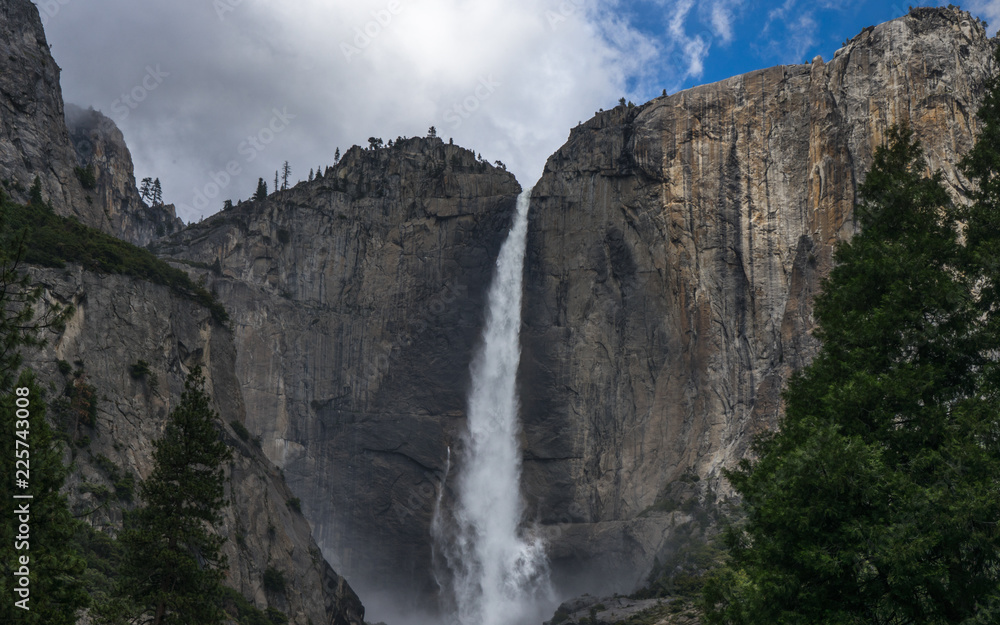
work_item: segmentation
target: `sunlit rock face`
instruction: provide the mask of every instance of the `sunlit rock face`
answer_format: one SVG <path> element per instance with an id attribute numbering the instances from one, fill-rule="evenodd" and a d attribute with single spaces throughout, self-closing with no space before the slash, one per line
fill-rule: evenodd
<path id="1" fill-rule="evenodd" d="M 624 589 L 638 581 L 688 513 L 649 510 L 682 476 L 700 492 L 727 493 L 720 471 L 743 457 L 754 434 L 773 428 L 780 413 L 780 390 L 790 374 L 815 354 L 810 302 L 830 268 L 833 246 L 853 233 L 852 208 L 857 186 L 892 123 L 909 122 L 957 198 L 968 187 L 954 167 L 976 134 L 975 113 L 993 49 L 981 23 L 956 9 L 917 9 L 910 15 L 859 33 L 829 60 L 767 69 L 599 115 L 572 130 L 568 142 L 550 158 L 532 196 L 528 233 L 519 382 L 527 510 L 544 523 L 555 581 L 562 591 Z M 369 605 L 434 600 L 430 526 L 449 451 L 462 440 L 472 355 L 483 326 L 485 294 L 521 188 L 511 175 L 438 138 L 396 140 L 391 148 L 350 150 L 322 178 L 221 213 L 158 244 L 156 250 L 204 278 L 234 316 L 237 373 L 247 408 L 247 425 L 271 460 L 281 466 L 326 554 Z"/>
<path id="2" fill-rule="evenodd" d="M 542 518 L 548 523 L 566 522 L 552 548 L 555 568 L 565 583 L 577 572 L 601 571 L 594 578 L 620 588 L 638 580 L 682 515 L 643 514 L 681 475 L 698 476 L 717 493 L 728 491 L 720 471 L 745 456 L 754 434 L 773 428 L 781 411 L 780 392 L 791 371 L 807 363 L 817 349 L 810 303 L 830 269 L 833 246 L 853 233 L 852 209 L 856 190 L 891 124 L 909 123 L 923 144 L 930 167 L 943 169 L 946 184 L 957 198 L 968 188 L 954 165 L 973 144 L 983 80 L 994 70 L 990 56 L 997 40 L 988 41 L 983 24 L 958 9 L 915 9 L 910 15 L 863 31 L 826 61 L 761 70 L 657 99 L 638 107 L 618 106 L 573 129 L 569 141 L 551 157 L 534 191 L 529 232 L 522 371 L 526 448 L 525 480 Z"/>

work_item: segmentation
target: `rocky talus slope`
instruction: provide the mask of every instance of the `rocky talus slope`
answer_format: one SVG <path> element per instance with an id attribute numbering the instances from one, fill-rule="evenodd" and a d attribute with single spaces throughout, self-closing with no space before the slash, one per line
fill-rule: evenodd
<path id="1" fill-rule="evenodd" d="M 957 198 L 968 186 L 953 166 L 974 141 L 976 109 L 994 45 L 979 21 L 955 9 L 915 9 L 908 16 L 862 31 L 827 61 L 766 69 L 630 107 L 603 112 L 573 130 L 567 143 L 550 158 L 533 194 L 527 265 L 521 381 L 527 502 L 548 533 L 557 581 L 564 590 L 620 590 L 635 583 L 687 516 L 670 510 L 670 485 L 686 475 L 724 495 L 720 470 L 743 457 L 754 434 L 773 427 L 780 412 L 780 390 L 789 374 L 814 354 L 810 301 L 830 267 L 834 243 L 851 235 L 854 194 L 890 124 L 909 122 Z M 413 139 L 380 150 L 352 150 L 325 178 L 218 215 L 158 245 L 159 254 L 195 264 L 236 318 L 236 370 L 247 404 L 247 424 L 270 459 L 283 468 L 327 555 L 363 594 L 400 583 L 420 594 L 434 592 L 429 526 L 447 455 L 463 428 L 469 359 L 482 324 L 483 295 L 519 189 L 508 173 L 477 163 L 470 153 L 435 139 Z"/>
<path id="2" fill-rule="evenodd" d="M 71 266 L 64 269 L 32 269 L 32 278 L 45 289 L 46 301 L 72 305 L 77 309 L 63 332 L 50 332 L 46 349 L 29 354 L 27 362 L 51 390 L 49 413 L 61 431 L 68 432 L 73 470 L 66 488 L 72 507 L 85 521 L 104 531 L 121 526 L 121 510 L 135 504 L 121 484 L 146 478 L 152 470 L 153 441 L 160 437 L 167 416 L 179 400 L 187 372 L 196 364 L 203 365 L 207 389 L 225 425 L 224 438 L 234 448 L 233 461 L 227 466 L 227 502 L 218 532 L 227 539 L 223 549 L 230 566 L 225 584 L 239 591 L 261 609 L 272 607 L 285 613 L 295 625 L 363 625 L 364 608 L 351 588 L 324 560 L 278 469 L 268 460 L 250 438 L 244 440 L 231 424 L 245 422 L 245 409 L 235 369 L 236 354 L 231 332 L 215 323 L 207 309 L 174 295 L 168 288 L 122 276 L 96 275 Z M 86 385 L 97 406 L 93 423 L 59 400 L 65 388 Z M 284 591 L 267 590 L 263 580 L 268 568 L 279 570 L 286 582 Z M 146 372 L 137 375 L 133 367 L 146 362 Z"/>
<path id="3" fill-rule="evenodd" d="M 180 225 L 171 208 L 145 206 L 135 188 L 131 158 L 118 129 L 110 119 L 94 116 L 69 105 L 70 116 L 75 122 L 72 138 L 67 124 L 59 78 L 60 70 L 51 56 L 37 7 L 28 0 L 6 0 L 0 4 L 0 181 L 5 192 L 18 201 L 25 201 L 34 178 L 39 177 L 43 199 L 51 203 L 56 214 L 75 217 L 85 224 L 139 245 L 146 244 L 161 232 L 168 233 Z M 97 187 L 86 188 L 76 170 L 91 164 L 97 177 Z"/>

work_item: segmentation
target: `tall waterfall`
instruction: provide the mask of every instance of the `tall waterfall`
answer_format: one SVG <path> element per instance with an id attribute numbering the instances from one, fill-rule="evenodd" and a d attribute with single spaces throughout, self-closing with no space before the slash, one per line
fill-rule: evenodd
<path id="1" fill-rule="evenodd" d="M 519 333 L 521 322 L 522 284 L 530 189 L 519 194 L 514 222 L 497 260 L 497 269 L 489 292 L 488 315 L 482 342 L 472 363 L 472 382 L 468 403 L 468 428 L 459 457 L 455 504 L 449 519 L 439 505 L 434 522 L 435 542 L 450 571 L 455 614 L 461 625 L 520 625 L 543 620 L 545 609 L 551 610 L 552 594 L 543 540 L 524 524 L 524 505 L 520 491 L 521 466 L 516 378 L 520 357 Z"/>

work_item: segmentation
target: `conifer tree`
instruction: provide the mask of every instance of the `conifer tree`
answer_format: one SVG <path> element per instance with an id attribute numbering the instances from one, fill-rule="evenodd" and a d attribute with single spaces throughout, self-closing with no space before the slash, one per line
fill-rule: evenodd
<path id="1" fill-rule="evenodd" d="M 142 200 L 147 201 L 151 201 L 152 195 L 152 186 L 153 182 L 151 177 L 146 177 L 142 179 L 140 189 L 140 196 Z"/>
<path id="2" fill-rule="evenodd" d="M 44 200 L 42 196 L 40 176 L 36 175 L 33 180 L 32 184 L 29 189 L 29 204 L 30 206 L 39 208 L 44 207 Z"/>
<path id="3" fill-rule="evenodd" d="M 267 188 L 265 183 L 262 178 L 259 178 L 256 191 L 252 197 L 253 200 L 264 200 L 267 196 Z"/>
<path id="4" fill-rule="evenodd" d="M 335 150 L 335 152 L 334 159 L 335 163 L 339 162 L 341 155 L 339 148 L 338 146 Z"/>
<path id="5" fill-rule="evenodd" d="M 220 437 L 218 414 L 211 408 L 200 367 L 195 367 L 188 376 L 180 403 L 170 414 L 162 437 L 155 443 L 153 472 L 140 488 L 143 506 L 128 514 L 121 538 L 123 552 L 121 593 L 138 606 L 141 616 L 154 625 L 208 625 L 222 622 L 224 617 L 220 606 L 221 582 L 227 564 L 220 550 L 223 540 L 208 529 L 220 521 L 225 479 L 222 465 L 232 454 Z"/>
<path id="6" fill-rule="evenodd" d="M 158 177 L 152 182 L 151 193 L 151 202 L 153 206 L 162 205 L 162 189 L 160 181 Z"/>
<path id="7" fill-rule="evenodd" d="M 89 598 L 84 591 L 82 577 L 86 565 L 70 541 L 80 524 L 70 514 L 65 497 L 59 492 L 68 471 L 62 462 L 62 450 L 53 437 L 45 418 L 45 405 L 41 390 L 30 370 L 21 371 L 23 347 L 43 345 L 38 332 L 47 326 L 61 326 L 73 310 L 54 307 L 42 318 L 34 319 L 33 306 L 40 299 L 41 289 L 31 286 L 28 275 L 19 272 L 19 262 L 24 253 L 24 234 L 11 228 L 6 215 L 7 205 L 0 192 L 0 427 L 3 443 L 0 447 L 0 463 L 7 468 L 0 490 L 0 564 L 0 622 L 36 625 L 68 625 L 76 623 L 78 610 L 89 606 Z M 29 576 L 16 575 L 23 565 Z M 22 516 L 28 532 L 21 533 Z M 23 586 L 21 580 L 28 580 L 27 595 Z M 32 499 L 13 499 L 22 495 L 30 495 Z M 27 469 L 23 475 L 14 472 L 21 468 Z"/>
<path id="8" fill-rule="evenodd" d="M 792 379 L 785 394 L 786 412 L 777 433 L 754 442 L 755 461 L 745 461 L 727 476 L 743 499 L 746 523 L 729 534 L 731 565 L 706 587 L 705 601 L 710 623 L 869 623 L 881 625 L 996 622 L 1000 582 L 1000 428 L 995 385 L 984 384 L 983 372 L 994 365 L 999 344 L 981 330 L 994 323 L 976 294 L 984 276 L 969 271 L 968 251 L 957 240 L 956 211 L 940 183 L 940 173 L 926 179 L 920 149 L 908 130 L 893 130 L 888 144 L 877 151 L 873 167 L 860 189 L 856 215 L 862 231 L 835 252 L 836 265 L 814 305 L 822 347 L 815 361 Z"/>
<path id="9" fill-rule="evenodd" d="M 282 167 L 282 190 L 287 190 L 288 186 L 291 169 L 288 161 L 285 161 Z"/>

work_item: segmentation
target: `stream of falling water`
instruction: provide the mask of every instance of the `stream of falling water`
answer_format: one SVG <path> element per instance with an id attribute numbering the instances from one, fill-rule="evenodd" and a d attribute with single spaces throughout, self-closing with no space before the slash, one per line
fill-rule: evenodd
<path id="1" fill-rule="evenodd" d="M 450 583 L 441 585 L 450 592 L 456 619 L 463 625 L 522 625 L 539 622 L 551 614 L 552 592 L 543 540 L 524 523 L 524 505 L 520 490 L 521 465 L 516 377 L 520 358 L 519 334 L 521 322 L 522 283 L 530 192 L 529 188 L 518 195 L 516 215 L 506 241 L 502 244 L 488 298 L 488 316 L 481 344 L 472 363 L 472 382 L 468 402 L 468 428 L 458 460 L 455 505 L 449 513 L 441 509 L 439 498 L 432 529 L 437 549 L 442 553 L 450 574 Z"/>

